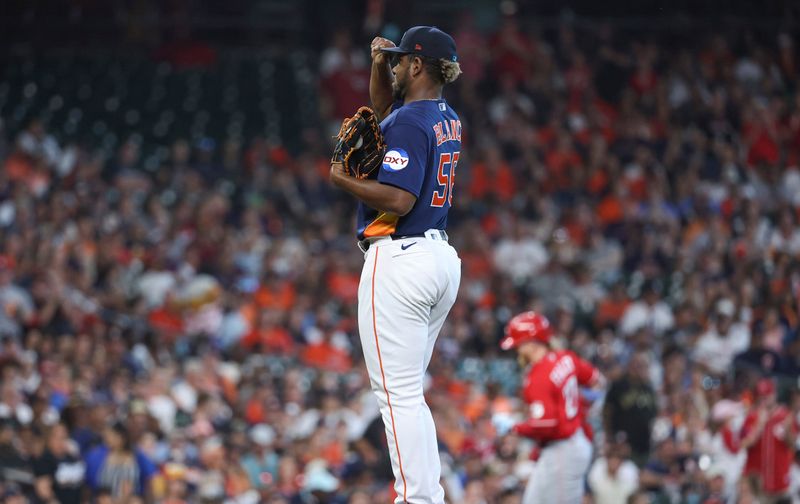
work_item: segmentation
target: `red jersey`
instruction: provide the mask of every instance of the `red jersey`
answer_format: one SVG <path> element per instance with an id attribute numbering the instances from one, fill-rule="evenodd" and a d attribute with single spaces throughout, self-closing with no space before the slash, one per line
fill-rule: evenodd
<path id="1" fill-rule="evenodd" d="M 515 430 L 521 435 L 535 439 L 541 443 L 569 438 L 582 425 L 581 402 L 579 386 L 591 385 L 600 374 L 593 366 L 570 351 L 549 352 L 549 353 L 531 368 L 523 384 L 522 397 L 529 406 L 530 417 L 526 422 L 516 425 Z"/>
<path id="2" fill-rule="evenodd" d="M 760 437 L 747 451 L 747 460 L 744 471 L 745 475 L 755 474 L 759 476 L 764 490 L 771 493 L 778 493 L 786 491 L 789 487 L 790 481 L 790 469 L 793 459 L 793 448 L 786 444 L 785 422 L 790 410 L 783 406 L 779 406 L 767 421 Z M 741 436 L 742 440 L 756 426 L 758 414 L 754 409 L 748 415 L 742 427 Z M 796 429 L 795 424 L 791 427 Z"/>

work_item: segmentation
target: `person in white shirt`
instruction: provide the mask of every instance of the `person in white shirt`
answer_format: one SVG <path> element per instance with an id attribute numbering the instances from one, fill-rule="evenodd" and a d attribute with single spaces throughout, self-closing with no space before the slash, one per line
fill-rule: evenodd
<path id="1" fill-rule="evenodd" d="M 786 210 L 781 213 L 778 226 L 774 228 L 770 237 L 769 246 L 775 252 L 779 252 L 795 256 L 800 253 L 800 230 L 797 225 L 795 217 L 791 211 Z"/>
<path id="2" fill-rule="evenodd" d="M 735 305 L 730 299 L 722 298 L 716 304 L 715 323 L 701 336 L 696 345 L 693 357 L 695 361 L 706 367 L 709 371 L 718 375 L 723 375 L 728 372 L 735 356 L 749 348 L 751 334 L 747 325 L 735 321 Z"/>
<path id="3" fill-rule="evenodd" d="M 541 271 L 547 264 L 549 260 L 549 253 L 540 240 L 535 237 L 527 225 L 515 222 L 512 236 L 501 240 L 494 251 L 494 261 L 495 267 L 512 278 L 515 283 L 520 284 L 528 281 Z"/>
<path id="4" fill-rule="evenodd" d="M 652 282 L 647 282 L 642 289 L 642 298 L 629 306 L 625 311 L 621 319 L 620 328 L 623 335 L 629 336 L 644 328 L 649 328 L 655 336 L 660 336 L 674 326 L 674 315 L 669 305 L 661 300 L 657 286 Z"/>
<path id="5" fill-rule="evenodd" d="M 741 403 L 727 399 L 723 399 L 715 403 L 711 412 L 711 421 L 715 427 L 709 448 L 709 454 L 715 471 L 724 478 L 723 494 L 731 502 L 735 502 L 737 485 L 741 478 L 746 460 L 746 450 L 741 449 L 739 433 L 745 417 L 745 410 Z"/>
<path id="6" fill-rule="evenodd" d="M 588 477 L 588 483 L 594 497 L 595 504 L 615 504 L 627 502 L 628 498 L 637 490 L 639 483 L 639 471 L 637 467 L 627 456 L 628 449 L 626 443 L 616 443 L 609 446 L 606 451 L 606 455 L 595 460 L 590 469 Z"/>

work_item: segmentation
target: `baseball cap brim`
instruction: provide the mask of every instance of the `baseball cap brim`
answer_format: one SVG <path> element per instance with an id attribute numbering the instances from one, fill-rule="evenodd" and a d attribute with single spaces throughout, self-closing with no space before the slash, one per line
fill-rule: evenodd
<path id="1" fill-rule="evenodd" d="M 509 350 L 515 347 L 515 343 L 514 339 L 510 337 L 507 337 L 500 341 L 500 348 L 503 350 Z"/>
<path id="2" fill-rule="evenodd" d="M 380 50 L 381 52 L 385 52 L 397 54 L 408 54 L 410 53 L 406 50 L 400 47 L 390 47 L 386 48 L 381 48 Z"/>

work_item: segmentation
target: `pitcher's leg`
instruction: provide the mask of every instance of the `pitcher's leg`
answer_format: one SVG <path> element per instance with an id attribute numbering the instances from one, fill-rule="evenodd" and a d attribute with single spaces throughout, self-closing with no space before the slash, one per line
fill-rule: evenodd
<path id="1" fill-rule="evenodd" d="M 395 489 L 398 495 L 396 502 L 441 504 L 443 492 L 439 483 L 439 464 L 435 433 L 429 430 L 433 423 L 423 397 L 423 366 L 427 344 L 430 310 L 406 296 L 396 288 L 397 276 L 408 274 L 391 261 L 388 253 L 381 257 L 381 248 L 368 252 L 359 293 L 359 328 L 363 350 L 372 388 L 378 401 L 386 431 L 395 479 Z"/>
<path id="2" fill-rule="evenodd" d="M 461 275 L 461 261 L 451 246 L 441 246 L 437 251 L 437 264 L 442 277 L 441 282 L 442 288 L 441 297 L 431 310 L 428 339 L 424 364 L 426 371 L 430 362 L 438 336 L 446 320 L 447 316 L 454 304 L 459 290 Z"/>
<path id="3" fill-rule="evenodd" d="M 461 274 L 461 261 L 452 247 L 441 247 L 437 256 L 438 268 L 442 274 L 441 287 L 441 299 L 432 307 L 430 316 L 428 338 L 425 353 L 423 373 L 427 370 L 440 332 L 445 322 L 447 316 L 455 302 L 459 290 Z M 429 454 L 428 460 L 432 463 L 431 474 L 441 474 L 441 463 L 438 451 L 438 440 L 434 420 L 429 408 L 424 404 L 426 410 L 425 421 L 427 425 L 427 434 L 430 438 L 427 443 L 428 448 L 433 448 L 434 452 Z M 436 488 L 439 496 L 435 498 L 433 502 L 441 502 L 444 498 L 444 490 L 437 481 Z"/>
<path id="4" fill-rule="evenodd" d="M 425 442 L 420 444 L 426 449 L 424 460 L 426 465 L 424 471 L 431 476 L 427 480 L 428 491 L 425 492 L 431 496 L 431 502 L 436 503 L 444 503 L 444 489 L 440 483 L 441 474 L 441 462 L 439 454 L 437 434 L 432 414 L 427 404 L 422 402 L 424 435 Z"/>

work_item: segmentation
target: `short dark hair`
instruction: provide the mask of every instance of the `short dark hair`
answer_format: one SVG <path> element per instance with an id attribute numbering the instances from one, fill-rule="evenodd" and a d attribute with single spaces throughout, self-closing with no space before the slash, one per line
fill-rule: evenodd
<path id="1" fill-rule="evenodd" d="M 127 427 L 122 421 L 117 420 L 112 422 L 108 427 L 121 437 L 123 444 L 123 450 L 128 451 L 133 451 L 133 445 L 130 433 Z"/>

